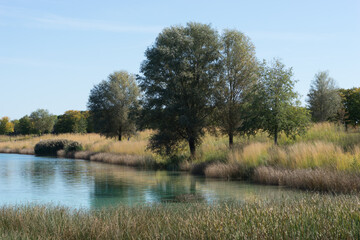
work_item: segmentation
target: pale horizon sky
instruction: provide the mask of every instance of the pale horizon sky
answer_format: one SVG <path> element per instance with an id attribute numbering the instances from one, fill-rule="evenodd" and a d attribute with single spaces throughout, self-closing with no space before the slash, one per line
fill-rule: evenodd
<path id="1" fill-rule="evenodd" d="M 189 21 L 209 24 L 220 33 L 225 29 L 236 29 L 248 35 L 256 47 L 257 58 L 269 60 L 279 57 L 285 65 L 293 68 L 294 79 L 298 80 L 295 88 L 304 104 L 311 82 L 318 71 L 328 70 L 330 75 L 340 88 L 360 87 L 360 78 L 357 73 L 360 68 L 360 0 L 330 1 L 295 1 L 281 0 L 232 1 L 228 0 L 218 1 L 184 1 L 102 1 L 80 0 L 76 1 L 44 0 L 0 0 L 0 117 L 7 116 L 12 119 L 17 119 L 39 108 L 47 109 L 53 114 L 59 115 L 68 110 L 85 110 L 90 90 L 114 71 L 125 70 L 138 75 L 141 62 L 145 59 L 144 54 L 145 50 L 154 43 L 157 36 L 165 27 L 176 25 L 184 25 Z"/>

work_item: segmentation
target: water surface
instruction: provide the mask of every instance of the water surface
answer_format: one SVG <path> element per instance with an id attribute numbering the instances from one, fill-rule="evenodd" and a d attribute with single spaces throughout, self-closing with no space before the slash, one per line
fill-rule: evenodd
<path id="1" fill-rule="evenodd" d="M 210 203 L 221 200 L 252 201 L 259 199 L 270 199 L 287 197 L 291 198 L 301 197 L 303 193 L 296 191 L 291 191 L 280 187 L 256 185 L 237 181 L 224 181 L 192 176 L 186 173 L 162 171 L 146 171 L 120 166 L 81 160 L 41 157 L 37 157 L 29 155 L 5 154 L 0 154 L 0 206 L 19 204 L 50 204 L 66 206 L 73 208 L 84 208 L 91 209 L 122 204 L 131 205 L 169 202 L 202 201 Z"/>

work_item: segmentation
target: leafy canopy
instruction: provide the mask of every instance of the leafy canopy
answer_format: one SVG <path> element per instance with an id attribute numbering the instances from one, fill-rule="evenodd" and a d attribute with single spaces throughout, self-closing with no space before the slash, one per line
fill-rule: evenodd
<path id="1" fill-rule="evenodd" d="M 222 66 L 219 83 L 216 89 L 215 100 L 216 98 L 216 106 L 215 115 L 216 127 L 220 130 L 222 134 L 227 134 L 229 137 L 229 145 L 233 145 L 233 136 L 238 133 L 240 129 L 244 130 L 246 118 L 246 114 L 249 110 L 249 101 L 251 90 L 257 82 L 258 75 L 257 74 L 258 63 L 255 54 L 255 47 L 247 36 L 240 32 L 233 30 L 226 30 L 221 38 L 222 49 L 221 64 Z"/>
<path id="2" fill-rule="evenodd" d="M 4 135 L 14 132 L 14 124 L 11 122 L 10 121 L 9 117 L 5 117 L 7 116 L 0 118 L 0 134 Z"/>
<path id="3" fill-rule="evenodd" d="M 310 111 L 312 116 L 312 120 L 316 122 L 326 121 L 333 117 L 337 114 L 339 109 L 341 106 L 341 99 L 338 91 L 335 85 L 334 79 L 329 76 L 328 72 L 324 71 L 316 74 L 314 79 L 311 85 L 310 90 L 307 96 L 308 107 Z"/>
<path id="4" fill-rule="evenodd" d="M 123 136 L 130 136 L 136 132 L 135 118 L 139 107 L 138 101 L 139 95 L 139 91 L 135 80 L 135 76 L 125 71 L 118 71 L 120 72 L 115 72 L 109 75 L 107 81 L 104 80 L 91 90 L 88 102 L 88 108 L 91 112 L 93 122 L 95 131 L 100 133 L 108 137 L 117 137 L 120 142 Z"/>
<path id="5" fill-rule="evenodd" d="M 345 120 L 344 120 L 346 125 L 358 126 L 360 123 L 360 88 L 354 88 L 350 89 L 340 89 L 340 93 L 345 114 Z"/>
<path id="6" fill-rule="evenodd" d="M 57 121 L 54 127 L 54 132 L 57 133 L 86 133 L 87 131 L 87 115 L 88 115 L 85 111 L 85 113 L 78 111 L 73 110 L 69 110 L 64 113 L 64 114 L 59 116 Z"/>
<path id="7" fill-rule="evenodd" d="M 291 69 L 286 69 L 284 64 L 277 60 L 268 65 L 264 62 L 261 68 L 261 76 L 259 85 L 257 95 L 260 100 L 257 101 L 259 114 L 258 114 L 262 129 L 267 132 L 270 136 L 274 137 L 275 144 L 277 144 L 278 134 L 283 131 L 286 135 L 293 137 L 304 132 L 309 122 L 309 116 L 308 111 L 304 108 L 300 107 L 300 102 L 297 93 L 293 91 L 295 82 L 292 78 L 293 74 Z"/>
<path id="8" fill-rule="evenodd" d="M 185 27 L 181 26 L 177 26 L 164 29 L 158 36 L 154 45 L 147 49 L 145 53 L 147 59 L 142 63 L 141 70 L 143 76 L 139 76 L 140 86 L 144 94 L 142 115 L 148 126 L 158 130 L 150 139 L 150 148 L 156 152 L 163 154 L 171 154 L 184 142 L 188 143 L 192 157 L 195 156 L 196 146 L 201 143 L 201 138 L 204 134 L 204 128 L 209 125 L 209 117 L 212 113 L 214 108 L 214 93 L 216 86 L 220 68 L 220 45 L 218 33 L 208 25 L 196 23 L 188 23 Z"/>
<path id="9" fill-rule="evenodd" d="M 52 131 L 57 118 L 55 115 L 50 114 L 48 110 L 43 109 L 39 109 L 31 113 L 29 117 L 32 125 L 32 129 L 35 134 L 38 134 L 51 133 Z"/>

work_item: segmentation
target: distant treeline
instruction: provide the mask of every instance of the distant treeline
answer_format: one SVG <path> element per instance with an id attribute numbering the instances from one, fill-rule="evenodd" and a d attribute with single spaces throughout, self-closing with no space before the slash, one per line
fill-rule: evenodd
<path id="1" fill-rule="evenodd" d="M 88 111 L 68 111 L 59 116 L 50 115 L 48 111 L 40 109 L 18 120 L 11 121 L 5 117 L 0 121 L 0 134 L 84 133 L 89 132 L 97 132 L 109 137 L 115 137 L 121 141 L 124 136 L 130 136 L 140 129 L 150 128 L 155 130 L 148 147 L 159 154 L 172 155 L 186 143 L 190 150 L 191 156 L 195 156 L 197 146 L 200 144 L 206 130 L 212 133 L 228 135 L 230 148 L 235 135 L 249 135 L 261 131 L 267 132 L 274 140 L 276 145 L 280 132 L 293 137 L 304 132 L 311 121 L 317 122 L 326 121 L 336 121 L 347 126 L 358 126 L 360 119 L 360 88 L 338 89 L 327 71 L 317 73 L 311 85 L 307 100 L 307 107 L 301 107 L 298 94 L 294 90 L 293 68 L 286 68 L 282 62 L 276 59 L 269 63 L 257 59 L 255 55 L 255 46 L 245 34 L 235 30 L 225 30 L 221 35 L 209 25 L 197 23 L 189 23 L 185 26 L 176 26 L 164 29 L 157 37 L 154 44 L 145 51 L 145 59 L 141 65 L 140 74 L 136 75 L 124 71 L 114 72 L 91 90 L 88 102 Z"/>
<path id="2" fill-rule="evenodd" d="M 19 119 L 10 121 L 8 117 L 1 118 L 0 123 L 0 134 L 18 135 L 22 135 L 37 134 L 37 135 L 53 133 L 55 134 L 64 133 L 89 133 L 94 132 L 92 126 L 93 126 L 89 111 L 80 111 L 70 110 L 61 115 L 57 116 L 49 113 L 49 111 L 44 109 L 39 109 L 29 114 L 31 115 L 26 115 Z"/>

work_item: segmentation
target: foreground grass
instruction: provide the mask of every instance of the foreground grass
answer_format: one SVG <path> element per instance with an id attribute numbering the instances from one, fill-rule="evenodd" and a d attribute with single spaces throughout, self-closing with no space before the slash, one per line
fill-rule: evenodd
<path id="1" fill-rule="evenodd" d="M 62 207 L 40 206 L 30 206 L 4 207 L 0 208 L 0 237 L 8 239 L 360 239 L 360 201 L 358 196 L 323 196 L 318 194 L 295 200 L 283 199 L 279 201 L 268 201 L 245 203 L 221 203 L 213 205 L 209 205 L 202 203 L 180 204 L 167 204 L 163 205 L 128 207 L 124 206 L 96 211 L 77 210 L 73 211 Z"/>

